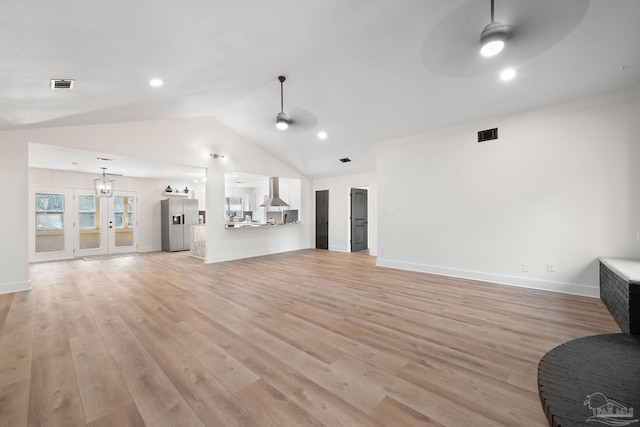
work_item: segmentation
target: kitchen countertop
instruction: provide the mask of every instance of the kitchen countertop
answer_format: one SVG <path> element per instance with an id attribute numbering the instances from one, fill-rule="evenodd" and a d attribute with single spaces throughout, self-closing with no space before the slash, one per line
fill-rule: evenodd
<path id="1" fill-rule="evenodd" d="M 299 222 L 295 223 L 285 223 L 287 224 L 279 223 L 271 224 L 265 223 L 243 222 L 238 222 L 231 226 L 225 224 L 225 228 L 232 229 L 256 228 L 275 227 L 291 226 L 302 225 Z"/>
<path id="2" fill-rule="evenodd" d="M 599 260 L 625 281 L 632 283 L 640 283 L 640 260 L 636 259 L 627 259 L 617 258 L 601 257 Z"/>

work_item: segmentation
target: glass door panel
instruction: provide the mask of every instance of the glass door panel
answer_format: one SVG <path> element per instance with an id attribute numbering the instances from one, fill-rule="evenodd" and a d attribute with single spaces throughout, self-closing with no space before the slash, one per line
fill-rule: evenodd
<path id="1" fill-rule="evenodd" d="M 79 216 L 78 221 L 78 246 L 80 250 L 93 249 L 97 249 L 101 247 L 102 230 L 100 209 L 101 205 L 101 199 L 93 195 L 85 194 L 78 195 Z"/>
<path id="2" fill-rule="evenodd" d="M 76 256 L 102 255 L 107 253 L 107 234 L 103 231 L 106 230 L 104 210 L 106 204 L 102 198 L 96 197 L 92 191 L 86 190 L 76 190 L 75 195 L 76 213 L 75 232 L 76 236 L 75 241 Z"/>
<path id="3" fill-rule="evenodd" d="M 28 200 L 29 212 L 28 218 L 29 230 L 29 262 L 37 262 L 68 259 L 74 258 L 74 232 L 75 209 L 73 199 L 73 190 L 44 187 L 30 187 Z"/>
<path id="4" fill-rule="evenodd" d="M 35 192 L 35 253 L 58 252 L 63 252 L 65 249 L 65 232 L 64 225 L 65 203 L 64 194 L 58 193 L 53 193 Z"/>
<path id="5" fill-rule="evenodd" d="M 110 252 L 134 252 L 136 249 L 136 200 L 135 193 L 127 193 L 121 192 L 112 198 L 113 202 L 112 211 L 110 216 L 112 223 L 110 231 L 112 236 L 109 241 L 110 245 Z"/>
<path id="6" fill-rule="evenodd" d="M 93 192 L 78 190 L 76 194 L 77 217 L 76 222 L 76 256 L 105 255 L 113 253 L 134 252 L 137 246 L 135 213 L 136 207 L 136 193 L 118 192 L 112 197 L 96 197 Z"/>

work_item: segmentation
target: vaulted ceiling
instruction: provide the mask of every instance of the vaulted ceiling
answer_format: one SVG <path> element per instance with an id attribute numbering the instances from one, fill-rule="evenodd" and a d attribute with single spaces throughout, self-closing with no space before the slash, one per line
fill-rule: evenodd
<path id="1" fill-rule="evenodd" d="M 325 0 L 312 2 L 296 0 L 253 1 L 249 0 L 122 1 L 97 2 L 61 0 L 53 2 L 9 1 L 3 3 L 0 13 L 0 53 L 0 130 L 212 116 L 310 178 L 343 174 L 344 169 L 338 158 L 351 157 L 350 172 L 375 171 L 375 145 L 379 142 L 601 93 L 640 85 L 640 2 L 636 0 L 495 0 L 495 18 L 510 28 L 506 49 L 495 58 L 483 58 L 478 54 L 480 32 L 490 21 L 490 0 Z M 279 75 L 285 75 L 284 109 L 295 123 L 285 132 L 274 127 L 280 104 Z M 76 79 L 74 90 L 54 91 L 48 87 L 51 78 Z M 517 74 L 513 81 L 503 82 L 498 75 L 504 67 L 513 67 Z M 151 78 L 162 78 L 164 86 L 155 89 L 148 84 Z M 324 141 L 316 136 L 321 130 L 329 135 Z"/>

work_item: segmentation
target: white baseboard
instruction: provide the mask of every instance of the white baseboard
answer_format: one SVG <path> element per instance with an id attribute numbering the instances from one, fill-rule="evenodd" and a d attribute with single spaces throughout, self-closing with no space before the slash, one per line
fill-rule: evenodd
<path id="1" fill-rule="evenodd" d="M 162 250 L 161 246 L 150 246 L 148 247 L 139 248 L 138 247 L 137 252 L 143 253 L 146 252 L 157 252 Z"/>
<path id="2" fill-rule="evenodd" d="M 30 280 L 26 281 L 0 284 L 0 294 L 4 294 L 17 292 L 31 290 Z"/>
<path id="3" fill-rule="evenodd" d="M 346 246 L 338 245 L 329 245 L 329 251 L 333 251 L 338 252 L 348 253 L 350 252 L 350 248 Z"/>
<path id="4" fill-rule="evenodd" d="M 375 264 L 378 266 L 445 276 L 479 281 L 519 287 L 543 290 L 576 295 L 599 298 L 600 292 L 598 287 L 569 283 L 548 281 L 514 276 L 457 269 L 427 265 L 382 259 L 378 258 Z"/>

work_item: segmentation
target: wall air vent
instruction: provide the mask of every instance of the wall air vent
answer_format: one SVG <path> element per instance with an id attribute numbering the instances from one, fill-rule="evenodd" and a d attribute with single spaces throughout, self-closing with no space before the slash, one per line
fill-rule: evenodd
<path id="1" fill-rule="evenodd" d="M 75 80 L 71 79 L 51 79 L 50 82 L 50 88 L 53 89 L 73 89 L 75 84 Z"/>
<path id="2" fill-rule="evenodd" d="M 494 129 L 489 129 L 481 131 L 478 131 L 478 143 L 496 139 L 498 139 L 498 128 L 492 128 Z"/>
<path id="3" fill-rule="evenodd" d="M 351 162 L 352 161 L 348 158 L 342 158 L 338 160 L 343 163 Z"/>

